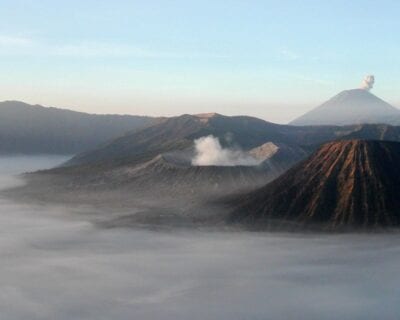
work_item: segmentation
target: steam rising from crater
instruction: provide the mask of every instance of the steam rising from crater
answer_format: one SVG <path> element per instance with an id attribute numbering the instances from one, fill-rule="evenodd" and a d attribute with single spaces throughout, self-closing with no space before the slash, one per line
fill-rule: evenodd
<path id="1" fill-rule="evenodd" d="M 260 162 L 248 154 L 240 150 L 224 149 L 221 145 L 219 139 L 211 135 L 199 138 L 194 141 L 195 145 L 196 154 L 192 161 L 192 165 L 201 166 L 236 166 L 240 165 L 245 166 L 249 166 L 258 165 Z"/>
<path id="2" fill-rule="evenodd" d="M 361 86 L 361 88 L 368 91 L 372 89 L 374 85 L 375 79 L 374 75 L 367 75 L 363 80 Z"/>

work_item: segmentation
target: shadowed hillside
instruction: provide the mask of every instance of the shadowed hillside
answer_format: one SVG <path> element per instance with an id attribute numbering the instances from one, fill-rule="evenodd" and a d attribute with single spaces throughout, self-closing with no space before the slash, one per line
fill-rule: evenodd
<path id="1" fill-rule="evenodd" d="M 99 145 L 130 131 L 142 128 L 156 121 L 150 117 L 145 117 L 122 115 L 94 115 L 67 110 L 52 108 L 48 108 L 37 105 L 30 105 L 25 103 L 14 101 L 8 101 L 0 103 L 0 154 L 73 154 L 92 149 Z"/>

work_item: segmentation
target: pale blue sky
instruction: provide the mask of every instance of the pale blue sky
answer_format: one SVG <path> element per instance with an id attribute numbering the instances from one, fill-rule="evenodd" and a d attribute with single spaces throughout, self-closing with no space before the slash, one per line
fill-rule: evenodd
<path id="1" fill-rule="evenodd" d="M 226 114 L 247 114 L 278 122 L 286 122 L 344 89 L 358 87 L 364 75 L 370 73 L 375 74 L 376 82 L 373 93 L 400 107 L 399 73 L 400 57 L 400 1 L 348 1 L 343 0 L 263 1 L 189 1 L 55 0 L 0 0 L 0 100 L 12 99 L 91 112 L 166 115 L 215 111 Z"/>

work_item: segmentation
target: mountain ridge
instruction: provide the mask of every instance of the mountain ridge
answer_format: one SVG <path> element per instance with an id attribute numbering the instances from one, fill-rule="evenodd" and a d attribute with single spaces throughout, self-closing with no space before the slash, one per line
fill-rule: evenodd
<path id="1" fill-rule="evenodd" d="M 96 115 L 64 109 L 28 104 L 20 101 L 11 100 L 0 102 L 0 154 L 36 154 L 40 153 L 57 154 L 72 154 L 91 149 L 126 132 L 142 128 L 156 121 L 154 118 L 138 116 L 120 115 Z"/>
<path id="2" fill-rule="evenodd" d="M 93 150 L 76 155 L 66 165 L 70 167 L 81 166 L 115 166 L 129 164 L 136 164 L 150 160 L 160 154 L 176 151 L 193 150 L 195 139 L 211 135 L 218 138 L 223 148 L 232 148 L 247 151 L 261 146 L 267 143 L 271 143 L 293 149 L 313 150 L 320 144 L 329 141 L 341 139 L 375 139 L 400 141 L 400 127 L 387 125 L 376 125 L 324 126 L 296 126 L 276 124 L 252 117 L 242 116 L 235 116 L 231 117 L 215 114 L 206 117 L 186 114 L 181 116 L 164 119 L 156 124 L 134 132 L 128 133 Z"/>
<path id="3" fill-rule="evenodd" d="M 284 131 L 285 125 L 280 125 L 265 121 L 257 118 L 245 116 L 234 116 L 230 117 L 217 114 L 205 117 L 204 116 L 184 114 L 180 116 L 168 118 L 157 124 L 136 132 L 119 137 L 110 143 L 95 150 L 78 155 L 71 160 L 67 165 L 76 165 L 95 164 L 99 162 L 107 163 L 122 164 L 130 161 L 135 163 L 149 160 L 160 154 L 172 151 L 181 150 L 192 148 L 194 140 L 205 136 L 212 135 L 220 140 L 222 147 L 238 147 L 242 149 L 250 149 L 256 147 L 265 142 L 269 138 L 285 142 L 289 141 Z"/>

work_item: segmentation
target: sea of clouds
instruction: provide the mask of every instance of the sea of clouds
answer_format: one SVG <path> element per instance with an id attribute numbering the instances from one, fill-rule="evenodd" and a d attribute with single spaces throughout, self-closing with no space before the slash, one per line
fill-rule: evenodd
<path id="1" fill-rule="evenodd" d="M 197 230 L 179 230 L 159 231 L 140 229 L 101 229 L 93 225 L 73 208 L 15 203 L 5 199 L 0 199 L 0 318 L 9 320 L 78 319 L 205 320 L 264 319 L 398 319 L 399 312 L 400 280 L 397 273 L 400 262 L 400 236 L 395 234 L 387 235 L 380 234 L 338 235 L 229 232 L 204 232 Z M 0 185 L 4 188 L 22 182 L 8 174 L 57 164 L 63 159 L 21 158 L 12 160 L 0 158 Z"/>

